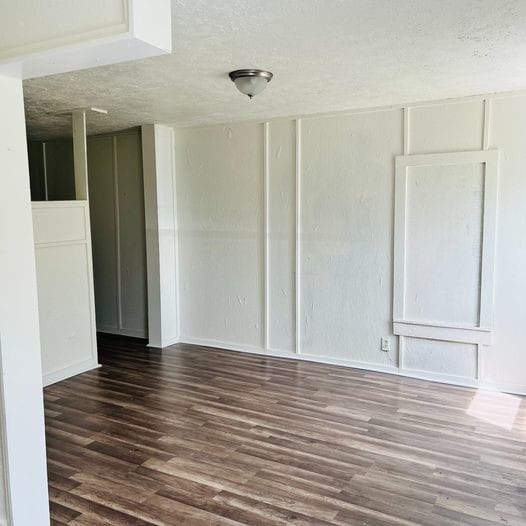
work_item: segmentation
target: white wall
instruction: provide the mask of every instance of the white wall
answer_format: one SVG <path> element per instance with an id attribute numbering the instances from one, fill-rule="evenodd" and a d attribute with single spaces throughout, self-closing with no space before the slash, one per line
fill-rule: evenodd
<path id="1" fill-rule="evenodd" d="M 297 356 L 468 385 L 484 385 L 515 392 L 526 392 L 526 355 L 521 352 L 526 335 L 526 272 L 525 214 L 521 196 L 526 195 L 526 155 L 521 138 L 526 136 L 526 95 L 452 101 L 402 108 L 275 121 L 268 123 L 175 130 L 179 255 L 181 340 L 243 350 Z M 487 165 L 452 164 L 430 168 L 412 168 L 408 179 L 405 293 L 406 317 L 425 319 L 439 331 L 404 337 L 404 357 L 398 357 L 398 336 L 393 335 L 395 156 L 446 153 L 495 148 L 500 151 L 497 228 L 489 219 L 492 205 L 489 198 Z M 388 337 L 392 346 L 389 355 L 380 351 L 380 337 Z M 495 297 L 484 308 L 486 324 L 480 320 L 481 303 L 491 297 L 495 278 Z M 494 229 L 498 245 L 493 273 L 491 234 Z"/>
<path id="2" fill-rule="evenodd" d="M 6 461 L 5 469 L 12 522 L 15 526 L 37 526 L 49 524 L 42 389 L 37 291 L 30 197 L 22 84 L 21 80 L 0 76 L 0 186 L 0 378 L 3 394 L 3 403 L 0 407 L 1 446 L 3 457 Z"/>
<path id="3" fill-rule="evenodd" d="M 148 338 L 150 346 L 161 348 L 177 342 L 179 337 L 178 267 L 177 222 L 174 147 L 174 136 L 172 127 L 154 124 L 142 126 L 142 139 L 146 243 L 148 305 Z"/>
<path id="4" fill-rule="evenodd" d="M 147 308 L 146 254 L 141 136 L 140 131 L 134 130 L 113 135 L 88 137 L 88 170 L 92 235 L 97 331 L 146 338 L 148 331 Z"/>
<path id="5" fill-rule="evenodd" d="M 90 227 L 88 201 L 66 201 L 64 202 L 45 202 L 33 203 L 33 217 L 41 342 L 42 371 L 45 386 L 97 367 L 97 353 Z"/>

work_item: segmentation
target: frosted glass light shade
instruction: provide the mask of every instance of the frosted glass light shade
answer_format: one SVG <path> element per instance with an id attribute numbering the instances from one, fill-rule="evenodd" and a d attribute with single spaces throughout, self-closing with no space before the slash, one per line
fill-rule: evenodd
<path id="1" fill-rule="evenodd" d="M 250 97 L 251 98 L 256 95 L 262 92 L 266 87 L 268 83 L 267 79 L 262 77 L 241 77 L 234 80 L 235 85 L 240 92 Z"/>
<path id="2" fill-rule="evenodd" d="M 254 69 L 247 69 L 245 70 L 240 70 L 234 71 L 229 74 L 231 79 L 235 84 L 238 90 L 251 98 L 264 90 L 272 78 L 272 73 L 265 71 Z"/>

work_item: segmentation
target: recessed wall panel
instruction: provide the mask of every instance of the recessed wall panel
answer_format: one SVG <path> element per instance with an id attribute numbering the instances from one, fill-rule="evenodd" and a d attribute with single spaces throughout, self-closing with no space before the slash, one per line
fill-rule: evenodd
<path id="1" fill-rule="evenodd" d="M 463 164 L 459 165 L 409 167 L 407 173 L 406 229 L 405 320 L 468 326 L 477 326 L 479 322 L 481 265 L 484 189 L 484 164 Z"/>
<path id="2" fill-rule="evenodd" d="M 473 101 L 449 103 L 409 108 L 409 154 L 450 152 L 479 150 L 483 147 L 484 103 L 481 99 Z"/>
<path id="3" fill-rule="evenodd" d="M 476 367 L 477 361 L 477 348 L 475 344 L 452 342 L 418 338 L 404 337 L 404 368 L 410 370 L 424 371 L 439 374 L 456 376 L 474 379 L 477 373 Z"/>

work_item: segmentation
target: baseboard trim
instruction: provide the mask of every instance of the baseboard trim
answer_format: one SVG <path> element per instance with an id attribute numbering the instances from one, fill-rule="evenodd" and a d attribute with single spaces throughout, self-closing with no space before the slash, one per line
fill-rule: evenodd
<path id="1" fill-rule="evenodd" d="M 382 373 L 457 386 L 482 389 L 492 391 L 496 391 L 518 395 L 526 395 L 526 386 L 518 384 L 492 383 L 485 381 L 479 381 L 471 378 L 419 370 L 407 369 L 400 369 L 394 366 L 387 366 L 379 364 L 334 358 L 318 355 L 299 354 L 295 352 L 275 349 L 265 349 L 261 347 L 209 339 L 186 337 L 181 337 L 178 343 L 216 348 L 224 350 L 260 355 L 334 365 Z"/>
<path id="2" fill-rule="evenodd" d="M 153 348 L 156 349 L 163 349 L 179 343 L 182 343 L 179 337 L 174 337 L 165 340 L 159 343 L 155 342 L 154 343 L 150 342 L 147 343 L 147 347 Z"/>
<path id="3" fill-rule="evenodd" d="M 43 386 L 45 387 L 53 384 L 94 369 L 101 367 L 98 363 L 90 359 L 76 364 L 71 365 L 61 369 L 47 373 L 43 375 Z"/>

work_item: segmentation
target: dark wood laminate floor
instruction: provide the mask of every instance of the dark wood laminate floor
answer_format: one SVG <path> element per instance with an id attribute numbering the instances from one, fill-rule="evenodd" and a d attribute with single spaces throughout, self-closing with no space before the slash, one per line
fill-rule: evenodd
<path id="1" fill-rule="evenodd" d="M 459 525 L 526 525 L 526 400 L 516 396 L 493 394 L 365 371 L 180 345 L 160 353 L 126 340 L 104 339 L 99 346 L 102 368 L 46 388 L 45 395 L 50 495 L 53 524 L 83 525 L 330 525 Z"/>

